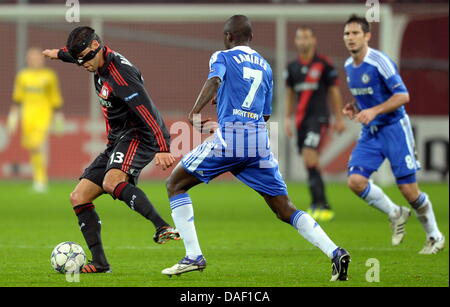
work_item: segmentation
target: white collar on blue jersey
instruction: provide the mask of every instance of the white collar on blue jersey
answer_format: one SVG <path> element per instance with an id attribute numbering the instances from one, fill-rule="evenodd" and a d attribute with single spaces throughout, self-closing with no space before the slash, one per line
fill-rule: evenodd
<path id="1" fill-rule="evenodd" d="M 235 46 L 234 48 L 226 50 L 223 51 L 226 52 L 232 51 L 236 50 L 239 50 L 245 52 L 249 54 L 255 53 L 257 52 L 248 46 Z"/>

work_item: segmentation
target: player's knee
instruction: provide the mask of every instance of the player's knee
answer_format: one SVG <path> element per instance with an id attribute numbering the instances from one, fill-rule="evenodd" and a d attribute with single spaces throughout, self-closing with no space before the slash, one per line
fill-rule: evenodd
<path id="1" fill-rule="evenodd" d="M 112 194 L 118 183 L 119 182 L 117 182 L 110 180 L 104 180 L 102 184 L 102 186 L 103 190 L 107 193 Z"/>
<path id="2" fill-rule="evenodd" d="M 72 191 L 70 195 L 70 201 L 73 207 L 74 206 L 75 206 L 89 202 L 83 197 L 82 193 L 81 193 L 77 191 Z"/>
<path id="3" fill-rule="evenodd" d="M 171 197 L 177 193 L 179 189 L 179 185 L 174 181 L 170 175 L 169 177 L 166 181 L 166 189 L 169 197 Z"/>
<path id="4" fill-rule="evenodd" d="M 347 180 L 347 184 L 350 189 L 356 193 L 361 193 L 366 187 L 368 182 L 367 179 L 361 176 L 350 175 Z"/>

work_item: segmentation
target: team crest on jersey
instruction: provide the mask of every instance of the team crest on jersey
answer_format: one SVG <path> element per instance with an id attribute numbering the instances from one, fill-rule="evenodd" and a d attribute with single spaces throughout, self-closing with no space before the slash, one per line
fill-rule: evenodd
<path id="1" fill-rule="evenodd" d="M 102 87 L 99 93 L 98 94 L 99 97 L 106 100 L 110 95 L 112 90 L 110 85 L 106 82 L 104 82 Z"/>
<path id="2" fill-rule="evenodd" d="M 369 75 L 367 74 L 363 74 L 362 77 L 362 82 L 365 84 L 369 83 L 370 79 Z"/>
<path id="3" fill-rule="evenodd" d="M 302 66 L 301 71 L 302 74 L 306 74 L 308 71 L 308 67 L 306 66 Z"/>
<path id="4" fill-rule="evenodd" d="M 310 76 L 315 79 L 318 79 L 320 77 L 321 73 L 321 71 L 317 69 L 312 69 L 310 72 Z"/>

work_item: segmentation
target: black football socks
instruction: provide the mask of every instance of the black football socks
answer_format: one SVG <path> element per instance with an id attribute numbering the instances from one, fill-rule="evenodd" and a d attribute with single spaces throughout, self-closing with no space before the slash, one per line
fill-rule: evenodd
<path id="1" fill-rule="evenodd" d="M 316 207 L 312 209 L 330 209 L 325 194 L 325 188 L 324 183 L 322 179 L 320 171 L 316 168 L 308 168 L 308 182 L 311 195 L 312 199 L 312 204 Z"/>
<path id="2" fill-rule="evenodd" d="M 78 218 L 78 222 L 81 231 L 90 250 L 92 254 L 92 261 L 97 264 L 104 267 L 109 267 L 103 248 L 101 237 L 101 222 L 98 215 L 95 210 L 95 206 L 91 203 L 87 203 L 85 204 L 78 205 L 73 208 Z"/>
<path id="3" fill-rule="evenodd" d="M 162 218 L 158 213 L 152 204 L 148 199 L 143 191 L 137 187 L 127 182 L 120 182 L 116 187 L 113 193 L 113 197 L 123 201 L 133 210 L 137 212 L 153 223 L 156 229 L 163 226 L 170 226 Z"/>

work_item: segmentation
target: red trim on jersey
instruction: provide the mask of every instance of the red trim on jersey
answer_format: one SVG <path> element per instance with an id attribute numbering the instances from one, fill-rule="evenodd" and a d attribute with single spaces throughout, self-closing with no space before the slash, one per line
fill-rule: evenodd
<path id="1" fill-rule="evenodd" d="M 147 109 L 142 105 L 135 107 L 144 118 L 148 125 L 152 128 L 161 151 L 168 151 L 167 145 L 164 138 L 163 134 L 159 126 L 153 117 Z"/>
<path id="2" fill-rule="evenodd" d="M 115 66 L 114 63 L 110 63 L 110 64 L 108 67 L 108 68 L 110 72 L 117 84 L 121 85 L 122 86 L 128 86 L 128 84 L 124 79 Z"/>
<path id="3" fill-rule="evenodd" d="M 111 129 L 109 122 L 108 113 L 107 108 L 103 106 L 102 107 L 102 112 L 104 116 L 106 129 L 106 132 L 108 135 Z"/>
<path id="4" fill-rule="evenodd" d="M 124 161 L 121 168 L 122 171 L 126 172 L 128 171 L 130 167 L 138 146 L 140 142 L 136 139 L 133 139 L 130 144 L 126 153 Z"/>
<path id="5" fill-rule="evenodd" d="M 314 90 L 310 89 L 301 92 L 299 96 L 299 102 L 297 107 L 296 118 L 296 125 L 297 129 L 300 129 L 301 125 L 306 113 L 307 108 L 311 99 L 310 99 L 314 91 Z M 308 72 L 307 76 L 305 78 L 304 82 L 314 83 L 315 82 L 319 83 L 324 67 L 323 63 L 318 62 L 311 65 Z M 320 72 L 316 77 L 316 72 Z"/>

